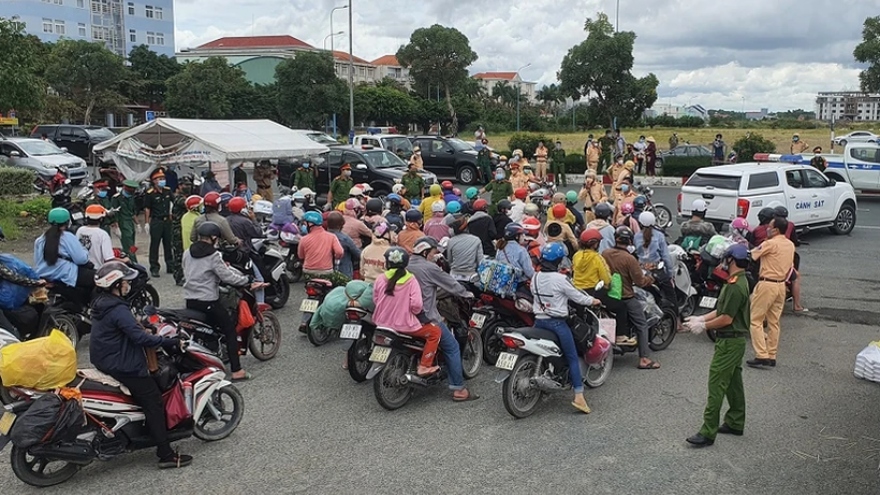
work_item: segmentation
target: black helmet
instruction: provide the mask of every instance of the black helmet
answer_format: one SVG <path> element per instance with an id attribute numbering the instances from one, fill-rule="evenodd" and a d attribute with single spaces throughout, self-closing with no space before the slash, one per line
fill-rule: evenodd
<path id="1" fill-rule="evenodd" d="M 406 251 L 406 250 L 400 247 L 392 247 L 385 252 L 385 265 L 386 269 L 393 269 L 406 268 L 408 265 L 410 255 Z"/>
<path id="2" fill-rule="evenodd" d="M 209 221 L 205 221 L 198 226 L 196 230 L 199 237 L 221 237 L 221 230 L 218 224 L 214 222 Z"/>
<path id="3" fill-rule="evenodd" d="M 383 203 L 381 199 L 376 198 L 372 198 L 367 201 L 365 206 L 367 214 L 381 214 L 383 207 Z"/>
<path id="4" fill-rule="evenodd" d="M 765 224 L 772 220 L 775 215 L 774 209 L 769 207 L 765 207 L 759 211 L 757 216 L 760 224 Z"/>
<path id="5" fill-rule="evenodd" d="M 429 236 L 425 236 L 417 240 L 414 244 L 412 250 L 413 254 L 419 255 L 423 255 L 429 252 L 433 249 L 440 250 L 439 244 L 435 238 Z"/>
<path id="6" fill-rule="evenodd" d="M 602 202 L 596 205 L 595 205 L 593 209 L 594 213 L 597 218 L 606 220 L 612 216 L 613 210 L 608 203 Z"/>
<path id="7" fill-rule="evenodd" d="M 418 222 L 423 220 L 423 214 L 417 210 L 411 209 L 405 213 L 405 222 Z"/>
<path id="8" fill-rule="evenodd" d="M 780 205 L 774 208 L 773 211 L 774 216 L 783 218 L 787 218 L 789 213 L 786 207 Z"/>
<path id="9" fill-rule="evenodd" d="M 562 226 L 556 222 L 552 222 L 547 225 L 547 234 L 551 237 L 557 237 L 562 235 Z"/>
<path id="10" fill-rule="evenodd" d="M 624 226 L 620 226 L 615 230 L 614 237 L 617 242 L 626 244 L 628 245 L 632 243 L 634 236 L 633 231 L 628 227 Z"/>
<path id="11" fill-rule="evenodd" d="M 633 201 L 634 207 L 637 209 L 643 209 L 646 207 L 647 203 L 647 198 L 643 195 L 638 195 Z"/>
<path id="12" fill-rule="evenodd" d="M 497 205 L 497 208 L 499 212 L 504 211 L 508 211 L 512 208 L 512 204 L 509 200 L 505 199 L 500 201 L 499 201 Z"/>
<path id="13" fill-rule="evenodd" d="M 509 240 L 515 240 L 526 231 L 524 229 L 519 223 L 510 223 L 505 227 L 504 234 L 504 239 Z M 500 202 L 499 205 L 500 208 Z"/>

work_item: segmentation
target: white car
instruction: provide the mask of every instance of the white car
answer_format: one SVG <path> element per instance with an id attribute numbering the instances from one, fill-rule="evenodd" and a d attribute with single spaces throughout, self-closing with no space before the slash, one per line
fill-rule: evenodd
<path id="1" fill-rule="evenodd" d="M 29 169 L 42 177 L 47 178 L 55 175 L 58 167 L 64 167 L 67 171 L 67 177 L 75 184 L 81 183 L 87 176 L 88 171 L 86 162 L 82 159 L 69 153 L 66 148 L 60 148 L 50 141 L 39 139 L 15 137 L 11 138 L 0 138 L 0 165 Z"/>
<path id="2" fill-rule="evenodd" d="M 862 142 L 878 142 L 880 136 L 868 131 L 853 131 L 846 135 L 835 137 L 833 140 L 834 144 L 844 146 L 848 143 Z"/>
<path id="3" fill-rule="evenodd" d="M 406 161 L 413 153 L 413 144 L 407 136 L 398 134 L 375 134 L 371 135 L 359 135 L 355 136 L 353 145 L 357 147 L 366 146 L 371 146 L 375 148 L 384 149 L 396 154 Z"/>

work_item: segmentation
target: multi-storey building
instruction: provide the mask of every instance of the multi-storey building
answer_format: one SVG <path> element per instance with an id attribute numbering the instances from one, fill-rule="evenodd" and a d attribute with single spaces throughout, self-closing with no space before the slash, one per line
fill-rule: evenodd
<path id="1" fill-rule="evenodd" d="M 854 121 L 880 121 L 880 94 L 874 94 L 859 92 L 820 92 L 817 97 L 816 104 L 816 119 L 827 121 L 847 120 Z"/>
<path id="2" fill-rule="evenodd" d="M 24 23 L 26 31 L 46 42 L 55 42 L 62 38 L 79 39 L 102 42 L 112 51 L 125 57 L 134 46 L 145 44 L 158 53 L 170 56 L 174 56 L 174 41 L 173 0 L 1 0 L 0 5 L 0 17 L 11 19 Z"/>
<path id="3" fill-rule="evenodd" d="M 494 87 L 499 83 L 506 83 L 512 86 L 520 88 L 521 94 L 525 96 L 528 101 L 533 103 L 536 102 L 536 82 L 525 82 L 517 72 L 479 72 L 472 77 L 480 81 L 487 94 L 491 95 Z"/>

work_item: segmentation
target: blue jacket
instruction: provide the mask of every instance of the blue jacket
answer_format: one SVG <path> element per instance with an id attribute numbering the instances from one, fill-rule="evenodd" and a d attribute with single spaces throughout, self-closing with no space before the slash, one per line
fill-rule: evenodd
<path id="1" fill-rule="evenodd" d="M 112 376 L 149 376 L 144 349 L 162 346 L 173 347 L 178 341 L 153 335 L 147 332 L 136 321 L 127 302 L 120 298 L 109 294 L 101 294 L 92 303 L 92 327 L 89 346 L 91 363 L 99 370 Z"/>
<path id="2" fill-rule="evenodd" d="M 338 239 L 344 251 L 343 257 L 339 260 L 339 265 L 338 270 L 350 278 L 353 278 L 354 267 L 353 260 L 360 260 L 361 256 L 361 252 L 350 237 L 346 234 L 340 231 L 331 231 Z"/>
<path id="3" fill-rule="evenodd" d="M 522 275 L 520 282 L 531 279 L 534 274 L 534 268 L 527 250 L 522 246 L 514 242 L 508 242 L 504 249 L 498 251 L 495 257 L 496 261 L 507 264 L 522 270 Z"/>
<path id="4" fill-rule="evenodd" d="M 35 271 L 39 277 L 49 281 L 60 282 L 71 287 L 76 286 L 79 265 L 84 265 L 89 262 L 88 252 L 82 245 L 74 234 L 64 230 L 60 238 L 59 249 L 59 257 L 54 265 L 48 265 L 44 259 L 45 234 L 39 237 L 34 243 L 34 263 Z"/>
<path id="5" fill-rule="evenodd" d="M 446 192 L 443 198 L 444 202 L 448 205 L 450 202 L 455 201 L 461 203 L 462 201 L 460 197 L 456 195 L 452 192 Z"/>
<path id="6" fill-rule="evenodd" d="M 673 266 L 672 259 L 670 255 L 664 233 L 653 227 L 652 239 L 647 248 L 644 245 L 644 233 L 641 231 L 635 234 L 634 241 L 635 250 L 640 263 L 650 263 L 657 264 L 661 261 L 665 262 L 664 270 L 670 279 L 673 275 Z"/>

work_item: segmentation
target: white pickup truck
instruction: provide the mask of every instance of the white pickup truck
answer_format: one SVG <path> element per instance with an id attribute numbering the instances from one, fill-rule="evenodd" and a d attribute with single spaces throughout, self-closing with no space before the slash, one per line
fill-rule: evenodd
<path id="1" fill-rule="evenodd" d="M 684 217 L 690 217 L 692 202 L 697 199 L 704 199 L 708 205 L 706 219 L 715 224 L 717 229 L 738 217 L 745 217 L 751 226 L 758 226 L 757 213 L 765 207 L 785 206 L 789 211 L 789 218 L 800 231 L 805 227 L 812 229 L 828 227 L 834 233 L 840 235 L 848 234 L 855 228 L 857 205 L 854 190 L 850 184 L 830 179 L 811 166 L 802 164 L 763 162 L 765 163 L 744 163 L 701 168 L 694 173 L 682 187 L 679 197 L 679 212 Z"/>
<path id="2" fill-rule="evenodd" d="M 849 143 L 845 148 L 843 154 L 822 154 L 828 165 L 824 172 L 827 177 L 838 182 L 845 182 L 852 185 L 858 191 L 864 193 L 875 193 L 880 191 L 880 144 L 870 143 Z M 813 154 L 790 155 L 768 154 L 765 159 L 774 162 L 783 162 L 805 164 L 809 164 L 814 156 Z M 756 155 L 755 159 L 763 159 Z"/>

